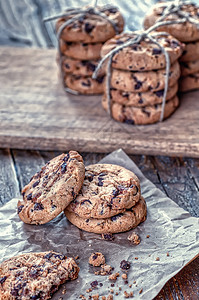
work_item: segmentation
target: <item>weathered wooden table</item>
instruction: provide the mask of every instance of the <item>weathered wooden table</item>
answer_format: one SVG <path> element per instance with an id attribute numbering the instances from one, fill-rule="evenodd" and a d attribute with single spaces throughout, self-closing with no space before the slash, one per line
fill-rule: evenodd
<path id="1" fill-rule="evenodd" d="M 180 206 L 189 211 L 192 216 L 199 217 L 199 159 L 156 156 L 132 155 L 130 156 L 142 171 L 146 177 L 150 179 L 154 184 L 163 191 Z M 0 149 L 0 205 L 2 205 L 12 198 L 20 195 L 20 190 L 29 180 L 32 175 L 47 161 L 62 152 L 4 149 Z M 163 299 L 186 300 L 195 300 L 199 299 L 199 256 L 171 279 L 167 283 L 155 299 L 158 300 Z M 88 164 L 97 162 L 107 154 L 82 153 L 85 163 Z"/>

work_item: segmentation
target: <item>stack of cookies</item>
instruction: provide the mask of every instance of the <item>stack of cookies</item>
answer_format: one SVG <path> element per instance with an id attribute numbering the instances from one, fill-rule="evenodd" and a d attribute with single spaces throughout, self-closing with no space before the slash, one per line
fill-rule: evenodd
<path id="1" fill-rule="evenodd" d="M 89 232 L 100 233 L 100 234 L 107 233 L 115 233 L 127 231 L 135 227 L 146 219 L 147 210 L 145 201 L 140 192 L 140 182 L 136 175 L 130 171 L 120 166 L 108 164 L 97 164 L 86 167 L 85 178 L 82 189 L 76 199 L 70 203 L 65 210 L 65 214 L 68 220 L 79 228 Z"/>
<path id="2" fill-rule="evenodd" d="M 184 92 L 192 90 L 199 88 L 199 7 L 195 4 L 183 4 L 181 7 L 181 11 L 187 13 L 189 17 L 194 18 L 198 22 L 198 26 L 188 21 L 178 24 L 166 25 L 159 28 L 156 30 L 165 31 L 171 34 L 175 37 L 180 41 L 185 43 L 185 47 L 182 55 L 180 59 L 181 70 L 180 87 L 180 91 Z M 146 16 L 144 22 L 144 27 L 148 28 L 157 22 L 159 18 L 164 15 L 164 11 L 170 4 L 170 2 L 164 2 L 160 4 L 156 4 Z M 164 21 L 180 19 L 176 14 L 168 14 L 170 15 L 164 18 Z"/>
<path id="3" fill-rule="evenodd" d="M 149 124 L 157 122 L 160 120 L 165 83 L 166 69 L 166 62 L 164 53 L 157 45 L 148 40 L 143 40 L 138 44 L 134 44 L 123 48 L 113 56 L 111 78 L 110 97 L 111 99 L 110 108 L 112 116 L 115 120 L 132 124 Z M 175 110 L 178 107 L 179 101 L 176 93 L 178 89 L 178 80 L 180 76 L 180 69 L 178 59 L 182 53 L 182 44 L 177 40 L 171 36 L 160 35 L 153 35 L 153 31 L 151 34 L 156 41 L 163 46 L 169 55 L 171 64 L 169 73 L 168 88 L 166 99 L 164 114 L 164 118 L 169 117 Z M 136 33 L 125 33 L 118 35 L 106 42 L 102 48 L 101 53 L 102 57 L 118 46 L 123 44 L 128 41 L 132 40 L 136 37 Z M 108 111 L 108 102 L 107 91 L 106 88 L 102 102 L 103 107 Z"/>
<path id="4" fill-rule="evenodd" d="M 37 173 L 31 178 L 29 183 L 23 188 L 22 192 L 23 200 L 18 200 L 18 215 L 23 222 L 30 224 L 44 224 L 55 218 L 63 211 L 70 222 L 79 228 L 90 232 L 99 233 L 114 233 L 127 231 L 135 227 L 146 218 L 146 203 L 140 192 L 140 182 L 136 175 L 130 171 L 120 166 L 108 164 L 101 164 L 91 165 L 85 168 L 81 155 L 75 151 L 70 151 L 69 153 L 60 155 L 54 158 L 50 161 Z"/>
<path id="5" fill-rule="evenodd" d="M 62 70 L 64 78 L 64 82 L 67 87 L 82 94 L 99 94 L 103 92 L 104 76 L 104 72 L 101 72 L 96 80 L 92 79 L 92 75 L 97 65 L 100 58 L 100 52 L 104 43 L 118 32 L 122 32 L 124 24 L 123 18 L 116 7 L 98 7 L 98 10 L 106 16 L 104 17 L 94 14 L 88 13 L 77 19 L 76 19 L 69 25 L 63 29 L 60 40 L 59 39 L 60 46 Z M 68 20 L 75 16 L 72 15 L 59 19 L 56 24 L 56 31 Z M 114 26 L 106 19 L 107 17 L 114 23 Z M 79 12 L 77 9 L 77 15 Z"/>

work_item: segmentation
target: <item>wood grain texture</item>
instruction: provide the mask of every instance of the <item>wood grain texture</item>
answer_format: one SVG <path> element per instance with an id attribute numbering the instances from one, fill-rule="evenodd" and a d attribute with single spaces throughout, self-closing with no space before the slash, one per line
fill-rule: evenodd
<path id="1" fill-rule="evenodd" d="M 0 66 L 1 70 L 0 77 L 1 84 L 0 91 L 1 102 L 0 103 L 0 147 L 6 148 L 27 149 L 54 150 L 74 149 L 84 152 L 110 152 L 118 148 L 123 148 L 127 153 L 134 154 L 142 154 L 199 157 L 199 122 L 198 118 L 199 108 L 199 103 L 197 99 L 199 92 L 194 92 L 186 94 L 182 97 L 181 106 L 173 115 L 173 116 L 164 122 L 146 126 L 134 126 L 120 123 L 111 119 L 101 107 L 101 96 L 72 96 L 65 93 L 61 86 L 57 76 L 58 70 L 55 61 L 55 50 L 0 47 Z"/>

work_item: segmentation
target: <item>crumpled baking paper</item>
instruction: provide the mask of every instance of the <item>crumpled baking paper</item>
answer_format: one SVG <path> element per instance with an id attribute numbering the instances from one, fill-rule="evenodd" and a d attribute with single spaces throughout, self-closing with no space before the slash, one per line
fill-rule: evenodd
<path id="1" fill-rule="evenodd" d="M 80 271 L 78 279 L 65 284 L 54 294 L 53 299 L 61 298 L 70 300 L 79 299 L 79 295 L 83 294 L 88 298 L 89 295 L 99 294 L 100 296 L 109 294 L 110 288 L 119 293 L 118 297 L 113 295 L 114 299 L 124 299 L 123 291 L 134 292 L 134 299 L 145 299 L 149 300 L 154 298 L 169 279 L 177 273 L 199 253 L 199 219 L 191 217 L 189 213 L 181 208 L 170 199 L 145 177 L 131 159 L 121 150 L 117 150 L 99 162 L 106 163 L 118 164 L 134 172 L 139 178 L 141 182 L 141 188 L 142 194 L 146 200 L 148 213 L 146 221 L 130 232 L 115 234 L 115 241 L 109 241 L 102 240 L 101 235 L 87 232 L 80 230 L 68 222 L 63 213 L 47 224 L 38 226 L 25 224 L 20 220 L 16 212 L 17 199 L 13 199 L 0 208 L 0 261 L 22 253 L 54 250 L 73 257 L 78 256 Z M 128 272 L 128 284 L 125 284 L 120 274 L 120 276 L 112 288 L 107 276 L 94 275 L 95 268 L 88 265 L 88 261 L 90 254 L 95 251 L 100 251 L 105 255 L 107 263 L 114 267 L 114 272 L 120 271 L 120 261 L 127 260 L 131 262 L 131 267 Z M 140 245 L 133 245 L 126 239 L 133 230 L 140 235 L 141 241 Z M 98 280 L 98 288 L 94 289 L 91 293 L 86 293 L 86 291 L 94 280 Z M 66 289 L 66 293 L 62 295 L 63 289 Z M 122 287 L 122 291 L 119 291 L 119 287 Z M 130 289 L 129 284 L 133 284 Z M 139 293 L 142 288 L 142 294 Z"/>

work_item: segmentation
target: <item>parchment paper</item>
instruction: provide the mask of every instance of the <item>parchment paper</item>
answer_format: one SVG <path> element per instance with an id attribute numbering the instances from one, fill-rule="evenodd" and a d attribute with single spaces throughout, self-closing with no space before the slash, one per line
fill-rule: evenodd
<path id="1" fill-rule="evenodd" d="M 79 261 L 80 271 L 78 280 L 66 283 L 58 292 L 54 294 L 53 299 L 59 299 L 60 295 L 64 299 L 72 300 L 78 299 L 80 294 L 83 294 L 87 297 L 94 294 L 107 295 L 111 287 L 116 293 L 121 285 L 122 291 L 113 299 L 124 299 L 123 291 L 134 291 L 134 299 L 153 299 L 158 293 L 167 281 L 177 273 L 199 253 L 199 219 L 190 216 L 190 214 L 178 206 L 145 177 L 129 157 L 121 150 L 117 150 L 103 159 L 101 163 L 111 163 L 123 166 L 133 171 L 139 178 L 141 182 L 141 191 L 147 202 L 148 212 L 147 220 L 135 229 L 126 233 L 115 234 L 115 241 L 108 241 L 102 240 L 100 235 L 85 232 L 80 230 L 68 222 L 63 213 L 47 224 L 38 226 L 25 224 L 19 219 L 16 211 L 17 199 L 13 199 L 0 209 L 0 261 L 21 253 L 54 250 L 73 257 L 79 255 Z M 125 284 L 120 275 L 113 288 L 107 276 L 94 275 L 94 269 L 88 266 L 88 258 L 93 251 L 101 251 L 106 257 L 106 262 L 115 268 L 114 272 L 119 271 L 120 262 L 125 259 L 131 262 L 131 267 L 128 273 L 128 278 L 129 284 L 132 284 L 132 288 Z M 137 232 L 141 238 L 141 243 L 138 245 L 131 245 L 127 238 L 132 231 Z M 96 289 L 91 294 L 86 293 L 86 289 L 90 288 L 90 283 L 95 280 L 104 285 Z M 66 288 L 66 294 L 62 296 L 62 292 L 64 287 Z M 142 288 L 144 292 L 138 294 Z M 160 261 L 155 261 L 158 256 Z M 146 238 L 147 234 L 151 237 Z M 138 256 L 138 260 L 134 259 Z M 132 282 L 136 280 L 136 284 Z"/>

